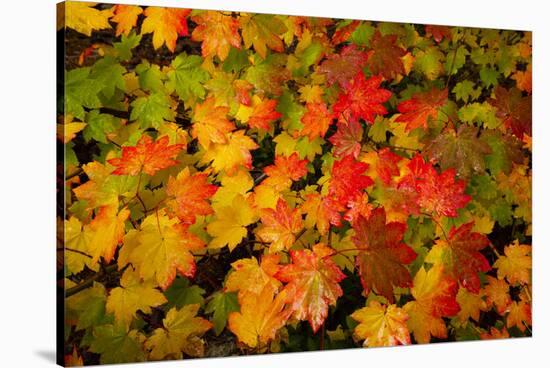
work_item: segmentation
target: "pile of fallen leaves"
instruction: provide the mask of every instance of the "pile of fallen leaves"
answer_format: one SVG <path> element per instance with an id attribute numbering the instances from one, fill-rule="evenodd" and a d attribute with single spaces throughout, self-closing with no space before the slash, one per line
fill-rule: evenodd
<path id="1" fill-rule="evenodd" d="M 60 167 L 61 179 L 58 249 L 65 292 L 65 351 L 67 364 L 112 363 L 214 356 L 530 336 L 531 316 L 531 33 L 525 32 L 244 13 L 68 2 L 61 8 L 60 41 L 66 45 L 66 68 L 59 101 L 58 142 L 65 155 Z"/>

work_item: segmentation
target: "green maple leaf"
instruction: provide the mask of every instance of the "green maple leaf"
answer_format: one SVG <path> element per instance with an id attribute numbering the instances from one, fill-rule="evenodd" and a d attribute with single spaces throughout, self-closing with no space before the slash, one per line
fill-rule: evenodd
<path id="1" fill-rule="evenodd" d="M 90 346 L 90 351 L 101 355 L 100 360 L 100 364 L 112 364 L 134 362 L 145 361 L 145 356 L 142 347 L 142 343 L 145 338 L 141 333 L 136 330 L 132 330 L 127 332 L 125 327 L 121 325 L 115 326 L 109 324 L 101 326 L 95 327 L 93 333 L 93 339 Z"/>
<path id="2" fill-rule="evenodd" d="M 164 85 L 164 81 L 166 78 L 165 74 L 161 71 L 158 65 L 151 64 L 146 60 L 145 60 L 137 66 L 135 70 L 138 76 L 140 86 L 143 90 L 153 92 L 163 92 L 165 89 Z"/>
<path id="3" fill-rule="evenodd" d="M 455 95 L 457 100 L 463 100 L 466 104 L 470 100 L 476 100 L 480 95 L 482 91 L 478 88 L 474 89 L 475 85 L 472 81 L 468 80 L 463 81 L 456 84 L 452 91 Z"/>
<path id="4" fill-rule="evenodd" d="M 117 53 L 117 56 L 120 61 L 129 61 L 132 57 L 132 49 L 138 46 L 141 41 L 142 36 L 137 34 L 133 31 L 128 35 L 122 34 L 121 41 L 113 44 L 114 47 Z"/>
<path id="5" fill-rule="evenodd" d="M 186 305 L 195 304 L 199 304 L 202 306 L 204 303 L 204 298 L 205 290 L 196 285 L 190 285 L 189 279 L 178 277 L 164 293 L 168 301 L 167 310 L 174 306 L 180 308 Z"/>
<path id="6" fill-rule="evenodd" d="M 103 58 L 98 60 L 92 67 L 90 74 L 90 78 L 100 82 L 103 86 L 101 92 L 107 99 L 111 99 L 114 95 L 117 89 L 123 91 L 125 90 L 125 83 L 123 75 L 126 71 L 126 69 L 120 65 L 114 57 L 110 56 L 106 56 Z"/>
<path id="7" fill-rule="evenodd" d="M 130 117 L 130 121 L 137 121 L 143 129 L 153 127 L 157 128 L 165 121 L 163 120 L 173 121 L 175 117 L 175 112 L 170 108 L 171 104 L 170 98 L 166 95 L 160 92 L 156 92 L 144 97 L 139 97 L 131 103 L 132 109 Z"/>
<path id="8" fill-rule="evenodd" d="M 524 157 L 521 148 L 521 142 L 513 136 L 504 134 L 496 130 L 487 130 L 482 133 L 481 139 L 487 143 L 491 148 L 492 153 L 486 156 L 485 159 L 487 167 L 494 176 L 502 170 L 506 175 L 510 173 L 512 169 L 512 163 L 521 163 Z"/>
<path id="9" fill-rule="evenodd" d="M 109 114 L 103 114 L 98 111 L 100 110 L 93 110 L 86 114 L 86 121 L 87 125 L 83 132 L 84 138 L 88 141 L 91 139 L 104 143 L 109 143 L 105 135 L 116 130 L 120 125 L 120 119 L 117 118 Z"/>
<path id="10" fill-rule="evenodd" d="M 216 292 L 213 296 L 211 301 L 208 304 L 205 310 L 207 314 L 213 313 L 212 320 L 214 327 L 216 335 L 219 335 L 224 329 L 227 323 L 228 315 L 232 312 L 239 312 L 240 308 L 237 298 L 237 293 L 233 292 L 223 293 L 225 292 Z"/>
<path id="11" fill-rule="evenodd" d="M 83 121 L 85 117 L 85 112 L 84 107 L 89 108 L 97 108 L 101 107 L 101 102 L 98 95 L 104 87 L 103 81 L 92 79 L 90 77 L 91 67 L 85 67 L 72 70 L 66 73 L 65 82 L 65 95 L 66 113 L 73 115 Z"/>
<path id="12" fill-rule="evenodd" d="M 436 47 L 432 46 L 423 51 L 416 52 L 415 57 L 414 68 L 419 72 L 425 75 L 429 80 L 433 80 L 443 73 L 443 66 L 442 61 L 445 55 Z"/>
<path id="13" fill-rule="evenodd" d="M 228 56 L 224 62 L 222 67 L 223 71 L 228 72 L 238 73 L 242 70 L 249 65 L 248 55 L 246 50 L 240 50 L 232 47 L 229 52 Z"/>
<path id="14" fill-rule="evenodd" d="M 282 119 L 285 129 L 291 133 L 294 131 L 300 131 L 303 127 L 303 123 L 300 121 L 305 111 L 304 106 L 296 102 L 294 96 L 291 92 L 287 90 L 283 93 L 278 102 L 276 111 L 282 114 Z"/>
<path id="15" fill-rule="evenodd" d="M 198 97 L 199 98 L 203 99 L 206 92 L 203 84 L 210 79 L 208 72 L 200 67 L 203 61 L 201 57 L 197 55 L 187 55 L 185 52 L 180 54 L 172 61 L 171 66 L 173 69 L 167 73 L 168 79 L 180 98 L 185 101 L 192 100 Z"/>
<path id="16" fill-rule="evenodd" d="M 485 87 L 496 86 L 498 83 L 499 72 L 492 68 L 488 67 L 485 67 L 480 70 L 480 76 L 481 80 L 485 86 Z"/>

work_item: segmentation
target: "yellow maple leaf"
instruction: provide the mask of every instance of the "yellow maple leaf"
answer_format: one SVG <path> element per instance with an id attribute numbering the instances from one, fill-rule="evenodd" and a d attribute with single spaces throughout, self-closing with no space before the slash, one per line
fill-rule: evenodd
<path id="1" fill-rule="evenodd" d="M 486 296 L 486 300 L 489 305 L 494 305 L 497 312 L 502 315 L 509 311 L 510 304 L 512 303 L 511 297 L 509 293 L 509 286 L 505 280 L 501 280 L 488 275 L 487 279 L 488 283 L 483 290 L 483 294 Z"/>
<path id="2" fill-rule="evenodd" d="M 235 128 L 234 124 L 227 119 L 227 115 L 229 112 L 229 108 L 224 106 L 216 106 L 215 99 L 213 96 L 209 96 L 202 104 L 197 104 L 194 110 L 192 136 L 198 139 L 199 142 L 207 151 L 212 143 L 218 143 L 223 144 L 227 143 L 227 138 L 226 134 L 234 130 Z"/>
<path id="3" fill-rule="evenodd" d="M 138 267 L 141 277 L 145 280 L 154 279 L 163 290 L 167 289 L 175 278 L 177 272 L 184 276 L 193 277 L 196 269 L 193 255 L 190 251 L 196 251 L 204 248 L 204 243 L 196 235 L 192 234 L 180 224 L 177 218 L 169 219 L 164 210 L 160 210 L 150 215 L 143 220 L 140 231 L 137 235 L 137 243 L 129 257 L 132 264 Z"/>
<path id="4" fill-rule="evenodd" d="M 228 142 L 225 144 L 213 144 L 204 154 L 201 161 L 204 163 L 212 162 L 211 165 L 215 172 L 225 171 L 228 175 L 232 175 L 236 173 L 240 167 L 244 167 L 248 169 L 252 168 L 252 157 L 250 151 L 258 148 L 259 147 L 256 142 L 246 135 L 244 130 L 240 130 L 233 133 L 228 133 Z"/>
<path id="5" fill-rule="evenodd" d="M 478 323 L 481 311 L 487 311 L 487 304 L 483 298 L 482 293 L 475 294 L 470 292 L 464 288 L 461 287 L 458 292 L 456 300 L 460 306 L 460 310 L 457 315 L 458 322 L 465 323 L 471 318 Z"/>
<path id="6" fill-rule="evenodd" d="M 393 304 L 388 306 L 383 305 L 373 299 L 366 308 L 365 307 L 354 312 L 351 317 L 360 323 L 354 329 L 355 335 L 360 339 L 364 339 L 363 347 L 371 347 L 405 345 L 410 344 L 410 334 L 406 323 L 408 316 L 404 310 Z"/>
<path id="7" fill-rule="evenodd" d="M 92 263 L 92 257 L 86 254 L 91 237 L 91 233 L 88 231 L 84 231 L 82 223 L 75 217 L 71 217 L 64 222 L 65 264 L 69 271 L 70 272 L 76 274 L 83 270 L 85 266 L 95 271 L 99 270 L 99 265 L 96 263 Z"/>
<path id="8" fill-rule="evenodd" d="M 136 25 L 138 17 L 144 10 L 138 6 L 117 4 L 114 8 L 114 15 L 111 20 L 117 24 L 116 29 L 116 36 L 120 36 L 121 34 L 128 35 L 135 25 Z"/>
<path id="9" fill-rule="evenodd" d="M 147 281 L 141 282 L 139 276 L 138 272 L 129 267 L 124 273 L 120 281 L 120 286 L 111 290 L 107 299 L 106 308 L 107 312 L 113 313 L 116 321 L 128 327 L 134 318 L 137 311 L 140 310 L 147 314 L 151 313 L 151 307 L 157 307 L 167 301 L 163 294 L 155 288 L 153 281 Z"/>
<path id="10" fill-rule="evenodd" d="M 281 35 L 287 31 L 287 28 L 281 20 L 272 15 L 260 14 L 251 15 L 246 13 L 240 13 L 239 21 L 244 44 L 247 49 L 253 46 L 255 50 L 261 57 L 265 59 L 268 48 L 277 52 L 284 52 L 284 47 Z"/>
<path id="11" fill-rule="evenodd" d="M 256 215 L 246 200 L 242 195 L 236 195 L 230 206 L 225 206 L 221 207 L 215 206 L 215 219 L 207 225 L 207 232 L 215 238 L 209 244 L 209 248 L 221 248 L 227 245 L 231 251 L 236 247 L 247 234 L 246 226 L 254 222 Z"/>
<path id="12" fill-rule="evenodd" d="M 516 239 L 513 243 L 505 247 L 504 252 L 504 256 L 500 256 L 494 263 L 493 267 L 497 269 L 497 275 L 500 280 L 506 278 L 510 284 L 514 284 L 518 283 L 523 284 L 529 284 L 531 279 L 531 270 L 532 266 L 531 251 L 531 246 L 527 245 L 520 245 Z"/>
<path id="13" fill-rule="evenodd" d="M 182 359 L 182 352 L 193 357 L 199 357 L 204 355 L 204 342 L 200 337 L 213 326 L 210 322 L 202 318 L 196 316 L 200 306 L 199 304 L 192 304 L 182 307 L 179 311 L 175 308 L 170 309 L 163 320 L 163 328 L 157 328 L 151 337 L 149 337 L 145 343 L 145 347 L 150 351 L 150 358 L 154 360 L 160 360 L 169 357 L 175 359 Z"/>
<path id="14" fill-rule="evenodd" d="M 131 213 L 126 207 L 118 211 L 118 203 L 101 207 L 100 208 L 97 215 L 87 227 L 90 232 L 90 240 L 88 244 L 88 251 L 92 258 L 92 264 L 97 264 L 99 257 L 103 257 L 106 263 L 110 263 L 113 258 L 117 247 L 122 240 L 125 233 L 125 222 Z"/>
<path id="15" fill-rule="evenodd" d="M 153 45 L 155 49 L 160 48 L 164 43 L 170 51 L 174 52 L 177 38 L 180 36 L 188 35 L 187 17 L 191 11 L 190 9 L 166 8 L 162 7 L 148 6 L 144 12 L 145 18 L 142 25 L 141 32 L 142 34 L 153 33 Z"/>
<path id="16" fill-rule="evenodd" d="M 273 276 L 280 270 L 279 261 L 280 258 L 278 254 L 268 254 L 263 256 L 260 265 L 255 257 L 243 259 L 233 262 L 231 265 L 234 271 L 230 273 L 225 283 L 225 291 L 238 291 L 241 298 L 246 292 L 250 292 L 258 294 L 266 287 L 272 288 L 274 292 L 283 284 Z"/>
<path id="17" fill-rule="evenodd" d="M 113 17 L 113 10 L 111 9 L 99 10 L 93 7 L 97 4 L 96 3 L 90 2 L 75 2 L 71 1 L 65 3 L 65 26 L 73 29 L 89 37 L 90 37 L 93 30 L 110 29 L 109 18 Z"/>
<path id="18" fill-rule="evenodd" d="M 235 334 L 241 342 L 252 348 L 265 348 L 268 342 L 274 339 L 278 330 L 284 325 L 293 311 L 290 304 L 292 292 L 287 289 L 284 289 L 276 295 L 271 287 L 267 286 L 258 294 L 250 292 L 244 294 L 242 298 L 239 298 L 240 312 L 233 312 L 229 315 L 228 322 L 229 330 Z"/>
<path id="19" fill-rule="evenodd" d="M 532 319 L 531 307 L 530 303 L 523 301 L 513 302 L 510 306 L 509 313 L 506 318 L 506 324 L 507 328 L 516 327 L 521 331 L 524 332 L 528 326 L 532 324 L 531 318 Z"/>
<path id="20" fill-rule="evenodd" d="M 212 202 L 216 204 L 218 207 L 229 206 L 237 195 L 245 196 L 246 193 L 253 187 L 254 183 L 250 173 L 246 170 L 243 169 L 238 171 L 232 176 L 225 175 L 220 179 L 221 185 L 214 196 L 212 198 Z"/>

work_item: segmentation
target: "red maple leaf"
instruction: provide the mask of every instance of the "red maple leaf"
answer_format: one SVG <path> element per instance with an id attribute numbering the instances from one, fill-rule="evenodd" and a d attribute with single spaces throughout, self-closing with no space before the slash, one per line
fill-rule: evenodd
<path id="1" fill-rule="evenodd" d="M 431 164 L 427 162 L 418 154 L 409 162 L 408 167 L 411 173 L 405 176 L 399 183 L 398 188 L 404 190 L 414 190 L 418 193 L 417 202 L 422 210 L 440 216 L 456 217 L 458 215 L 457 210 L 464 207 L 472 198 L 468 195 L 464 194 L 466 183 L 461 180 L 455 180 L 456 172 L 454 169 L 449 169 L 439 174 Z"/>
<path id="2" fill-rule="evenodd" d="M 367 80 L 361 70 L 348 84 L 340 94 L 337 101 L 333 107 L 333 111 L 342 123 L 346 123 L 352 120 L 357 120 L 361 118 L 370 124 L 373 124 L 376 115 L 383 115 L 387 114 L 387 109 L 381 104 L 388 100 L 393 94 L 388 90 L 379 87 L 383 79 L 382 76 L 373 76 Z"/>
<path id="3" fill-rule="evenodd" d="M 489 99 L 489 103 L 497 108 L 497 116 L 503 120 L 504 124 L 507 128 L 511 129 L 512 133 L 520 139 L 522 139 L 524 133 L 530 136 L 532 135 L 532 113 L 531 96 L 523 96 L 520 90 L 514 87 L 508 90 L 501 86 L 497 86 L 494 91 L 495 95 L 495 99 Z"/>
<path id="4" fill-rule="evenodd" d="M 348 201 L 361 194 L 364 189 L 374 183 L 370 177 L 362 174 L 368 169 L 369 165 L 365 163 L 357 161 L 350 154 L 339 161 L 335 161 L 332 169 L 329 187 L 329 197 L 333 197 L 338 202 L 343 205 L 347 204 Z"/>
<path id="5" fill-rule="evenodd" d="M 397 222 L 386 223 L 386 214 L 383 206 L 372 211 L 371 216 L 367 219 L 361 215 L 356 220 L 354 226 L 355 234 L 352 239 L 359 251 L 356 257 L 356 265 L 359 271 L 361 282 L 367 294 L 371 289 L 384 296 L 393 304 L 394 298 L 393 287 L 408 287 L 412 285 L 412 280 L 409 272 L 405 266 L 415 260 L 417 254 L 402 241 L 406 228 L 406 224 Z"/>
<path id="6" fill-rule="evenodd" d="M 341 52 L 339 53 L 328 56 L 326 60 L 320 65 L 319 70 L 322 73 L 326 75 L 327 84 L 332 85 L 337 82 L 341 87 L 345 87 L 353 77 L 359 73 L 366 64 L 369 57 L 369 53 L 359 50 L 353 44 L 342 48 Z"/>
<path id="7" fill-rule="evenodd" d="M 431 90 L 415 94 L 411 99 L 404 101 L 398 104 L 397 108 L 401 115 L 397 117 L 396 121 L 406 123 L 406 130 L 409 131 L 416 128 L 423 127 L 425 130 L 428 126 L 428 118 L 437 119 L 438 112 L 438 108 L 444 105 L 447 100 L 448 94 L 447 89 L 441 90 L 433 87 Z"/>
<path id="8" fill-rule="evenodd" d="M 282 114 L 276 111 L 277 101 L 273 100 L 266 99 L 258 104 L 259 105 L 254 106 L 253 111 L 248 121 L 248 125 L 251 127 L 254 127 L 268 131 L 270 128 L 270 123 L 280 118 Z"/>
<path id="9" fill-rule="evenodd" d="M 402 157 L 394 153 L 388 148 L 382 148 L 378 153 L 378 163 L 376 169 L 377 173 L 382 181 L 385 185 L 389 185 L 391 182 L 392 176 L 400 176 L 400 170 L 397 164 L 402 160 Z"/>
<path id="10" fill-rule="evenodd" d="M 426 25 L 425 28 L 426 34 L 427 36 L 431 35 L 436 42 L 439 43 L 445 38 L 449 40 L 452 40 L 452 35 L 451 28 L 446 26 L 434 25 Z"/>
<path id="11" fill-rule="evenodd" d="M 174 165 L 178 163 L 175 159 L 179 152 L 184 148 L 184 144 L 179 144 L 169 145 L 169 140 L 168 136 L 162 136 L 155 143 L 149 135 L 145 134 L 140 139 L 136 146 L 128 147 L 122 147 L 122 157 L 108 160 L 110 164 L 117 168 L 111 174 L 118 175 L 136 175 L 142 172 L 150 175 L 154 175 L 158 171 Z"/>
<path id="12" fill-rule="evenodd" d="M 382 36 L 380 32 L 377 30 L 371 40 L 370 45 L 373 51 L 367 62 L 368 67 L 372 74 L 376 75 L 380 74 L 387 80 L 395 78 L 399 74 L 405 74 L 405 69 L 401 58 L 408 52 L 406 50 L 396 44 L 397 39 L 397 35 L 393 34 Z"/>
<path id="13" fill-rule="evenodd" d="M 295 152 L 289 156 L 284 156 L 280 155 L 275 157 L 274 164 L 264 168 L 264 173 L 269 177 L 264 180 L 263 184 L 272 186 L 278 190 L 283 190 L 290 187 L 293 181 L 298 180 L 307 174 L 307 160 L 301 160 L 297 152 Z"/>
<path id="14" fill-rule="evenodd" d="M 361 148 L 361 142 L 363 135 L 363 129 L 360 123 L 352 119 L 348 124 L 338 124 L 337 132 L 328 139 L 334 146 L 334 157 L 341 157 L 351 155 L 355 158 L 358 158 Z"/>
<path id="15" fill-rule="evenodd" d="M 487 260 L 479 251 L 490 245 L 490 241 L 485 235 L 471 231 L 474 225 L 473 221 L 463 225 L 458 228 L 452 227 L 446 238 L 438 240 L 431 250 L 426 259 L 427 262 L 442 264 L 446 272 L 450 275 L 465 288 L 472 293 L 478 293 L 480 289 L 480 280 L 477 272 L 486 272 L 490 270 L 491 266 Z"/>

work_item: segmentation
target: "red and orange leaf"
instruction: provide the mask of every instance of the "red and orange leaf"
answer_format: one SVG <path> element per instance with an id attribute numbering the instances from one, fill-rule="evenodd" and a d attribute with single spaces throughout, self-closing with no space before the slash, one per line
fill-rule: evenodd
<path id="1" fill-rule="evenodd" d="M 456 300 L 456 296 L 458 291 L 458 286 L 452 278 L 445 276 L 443 268 L 439 266 L 433 266 L 428 272 L 422 266 L 415 276 L 411 293 L 415 300 L 406 303 L 403 308 L 409 316 L 407 323 L 409 329 L 414 335 L 417 342 L 422 344 L 430 342 L 431 336 L 439 338 L 447 338 L 447 328 L 442 317 L 451 317 L 459 313 L 460 307 Z"/>
<path id="2" fill-rule="evenodd" d="M 142 34 L 153 33 L 153 45 L 155 49 L 160 48 L 164 43 L 171 52 L 175 52 L 176 41 L 179 36 L 188 36 L 187 16 L 191 13 L 190 9 L 167 8 L 161 7 L 149 6 L 144 10 L 145 19 L 142 24 L 141 31 Z"/>
<path id="3" fill-rule="evenodd" d="M 500 280 L 489 275 L 487 278 L 488 283 L 483 290 L 483 293 L 486 297 L 487 305 L 494 306 L 496 310 L 500 315 L 504 315 L 508 311 L 512 301 L 509 291 L 509 286 L 505 280 Z"/>
<path id="4" fill-rule="evenodd" d="M 122 154 L 121 158 L 114 158 L 107 161 L 117 168 L 111 173 L 114 175 L 137 175 L 143 172 L 150 175 L 154 175 L 158 171 L 173 166 L 179 162 L 174 159 L 185 146 L 182 144 L 169 145 L 169 136 L 162 136 L 155 143 L 149 135 L 145 134 L 140 138 L 136 146 L 128 147 L 126 146 L 122 147 Z"/>
<path id="5" fill-rule="evenodd" d="M 225 60 L 229 53 L 231 47 L 241 49 L 241 37 L 239 33 L 239 24 L 238 20 L 230 15 L 226 15 L 218 11 L 205 11 L 191 18 L 198 26 L 193 30 L 192 37 L 193 41 L 202 41 L 202 57 L 218 56 L 221 61 Z"/>
<path id="6" fill-rule="evenodd" d="M 197 138 L 199 142 L 205 149 L 209 148 L 211 143 L 218 143 L 222 144 L 227 143 L 227 133 L 232 132 L 235 128 L 234 124 L 226 118 L 229 112 L 229 108 L 225 106 L 216 106 L 216 101 L 214 96 L 210 96 L 202 103 L 198 103 L 195 107 L 193 118 L 193 127 L 191 133 L 193 138 Z"/>
<path id="7" fill-rule="evenodd" d="M 353 20 L 352 22 L 346 25 L 336 29 L 336 30 L 333 35 L 331 40 L 334 45 L 336 45 L 344 42 L 348 40 L 351 35 L 357 28 L 361 23 L 361 22 L 357 20 Z"/>
<path id="8" fill-rule="evenodd" d="M 301 208 L 306 215 L 306 225 L 308 222 L 312 228 L 314 224 L 321 235 L 326 235 L 331 224 L 337 226 L 341 226 L 341 217 L 340 212 L 344 211 L 345 207 L 329 197 L 324 197 L 317 193 L 307 194 L 306 199 Z"/>
<path id="9" fill-rule="evenodd" d="M 379 87 L 383 79 L 380 75 L 371 77 L 367 80 L 361 70 L 355 77 L 354 76 L 340 94 L 337 101 L 333 106 L 334 113 L 341 123 L 346 123 L 352 120 L 364 119 L 368 124 L 373 124 L 376 115 L 383 115 L 387 114 L 387 110 L 382 104 L 391 98 L 392 93 L 388 90 Z"/>
<path id="10" fill-rule="evenodd" d="M 235 334 L 239 341 L 252 348 L 265 348 L 269 342 L 275 338 L 276 334 L 285 324 L 292 313 L 291 303 L 293 296 L 292 290 L 285 289 L 277 294 L 267 285 L 259 294 L 248 292 L 239 298 L 240 312 L 233 312 L 229 315 L 228 322 L 229 330 Z"/>
<path id="11" fill-rule="evenodd" d="M 330 257 L 334 253 L 333 249 L 321 244 L 313 245 L 312 251 L 308 249 L 296 251 L 290 250 L 291 264 L 282 267 L 280 271 L 275 275 L 278 279 L 288 284 L 295 292 L 292 307 L 296 318 L 300 320 L 308 320 L 314 333 L 321 327 L 327 317 L 329 305 L 336 305 L 336 301 L 343 293 L 339 283 L 345 276 L 340 269 Z"/>
<path id="12" fill-rule="evenodd" d="M 319 72 L 320 72 L 326 75 L 327 83 L 330 85 L 337 83 L 343 88 L 347 86 L 351 79 L 359 73 L 366 64 L 369 57 L 369 53 L 357 49 L 355 45 L 350 45 L 342 48 L 341 52 L 328 56 L 327 59 L 319 66 Z"/>
<path id="13" fill-rule="evenodd" d="M 250 117 L 247 123 L 250 127 L 255 128 L 262 129 L 268 131 L 271 127 L 271 123 L 276 120 L 280 118 L 282 114 L 276 111 L 277 101 L 273 100 L 265 99 L 258 104 L 254 106 Z"/>
<path id="14" fill-rule="evenodd" d="M 327 108 L 326 103 L 307 103 L 306 106 L 307 110 L 302 117 L 301 120 L 304 126 L 300 132 L 300 136 L 307 136 L 311 142 L 318 137 L 323 137 L 332 121 L 333 116 Z"/>
<path id="15" fill-rule="evenodd" d="M 384 208 L 380 207 L 372 211 L 370 218 L 366 219 L 362 215 L 358 217 L 354 225 L 355 234 L 352 239 L 359 252 L 356 258 L 356 264 L 366 293 L 372 290 L 385 297 L 393 304 L 394 298 L 393 287 L 408 287 L 412 285 L 412 281 L 409 271 L 405 266 L 415 260 L 417 254 L 402 241 L 406 228 L 405 223 L 391 222 L 386 224 L 386 214 Z"/>
<path id="16" fill-rule="evenodd" d="M 270 246 L 269 250 L 273 253 L 285 249 L 289 249 L 294 243 L 296 239 L 295 236 L 303 227 L 302 216 L 299 208 L 291 209 L 285 200 L 279 198 L 275 210 L 270 208 L 261 209 L 260 215 L 262 224 L 256 233 L 259 239 L 265 242 L 269 242 Z"/>
<path id="17" fill-rule="evenodd" d="M 483 340 L 502 339 L 506 339 L 510 337 L 510 336 L 506 328 L 504 327 L 500 330 L 494 327 L 491 327 L 489 332 L 485 332 L 480 334 L 480 338 Z"/>
<path id="18" fill-rule="evenodd" d="M 423 211 L 436 214 L 438 216 L 456 217 L 458 214 L 457 210 L 464 207 L 472 198 L 468 195 L 464 194 L 466 183 L 461 180 L 455 180 L 456 174 L 455 169 L 449 169 L 439 174 L 431 164 L 423 161 L 425 160 L 418 154 L 409 162 L 408 167 L 411 172 L 400 180 L 398 188 L 405 191 L 409 190 L 418 192 L 417 203 Z"/>
<path id="19" fill-rule="evenodd" d="M 110 20 L 117 23 L 116 30 L 116 36 L 120 36 L 121 34 L 128 35 L 130 32 L 136 25 L 138 17 L 143 11 L 142 7 L 130 5 L 124 5 L 120 4 L 114 6 L 114 15 Z"/>
<path id="20" fill-rule="evenodd" d="M 417 128 L 427 129 L 429 120 L 432 119 L 437 119 L 439 108 L 444 105 L 447 100 L 448 94 L 447 89 L 441 90 L 434 87 L 430 90 L 425 92 L 420 92 L 416 94 L 410 99 L 402 102 L 398 104 L 397 108 L 401 115 L 397 117 L 396 121 L 406 123 L 406 130 L 407 132 Z"/>
<path id="21" fill-rule="evenodd" d="M 368 168 L 368 164 L 355 160 L 350 154 L 338 161 L 335 161 L 331 172 L 331 178 L 329 186 L 329 196 L 344 206 L 349 201 L 361 194 L 363 190 L 374 183 L 372 179 L 364 174 Z"/>
<path id="22" fill-rule="evenodd" d="M 352 120 L 345 124 L 338 124 L 337 132 L 328 139 L 334 146 L 334 157 L 342 157 L 350 155 L 357 159 L 361 149 L 361 141 L 363 137 L 363 129 L 361 125 L 358 121 Z"/>
<path id="23" fill-rule="evenodd" d="M 170 177 L 167 184 L 166 191 L 167 195 L 173 198 L 167 204 L 184 224 L 194 224 L 197 215 L 205 216 L 214 213 L 208 201 L 216 192 L 218 187 L 208 183 L 208 175 L 204 173 L 196 173 L 191 175 L 188 167 L 187 167 L 179 173 L 176 178 Z"/>
<path id="24" fill-rule="evenodd" d="M 368 347 L 407 345 L 411 343 L 410 338 L 410 334 L 406 323 L 409 317 L 405 311 L 394 304 L 387 306 L 381 304 L 377 301 L 373 300 L 365 307 L 354 312 L 351 317 L 360 323 L 355 327 L 354 334 L 360 339 L 364 339 L 363 346 Z"/>
<path id="25" fill-rule="evenodd" d="M 427 255 L 426 261 L 435 264 L 441 264 L 444 268 L 446 273 L 453 277 L 463 287 L 473 293 L 478 293 L 480 289 L 480 280 L 477 272 L 486 272 L 491 269 L 489 261 L 479 252 L 490 244 L 489 239 L 483 234 L 472 232 L 474 221 L 463 225 L 458 228 L 452 227 L 446 238 L 439 239 Z"/>
<path id="26" fill-rule="evenodd" d="M 406 50 L 396 44 L 397 36 L 392 34 L 382 36 L 378 29 L 370 41 L 370 46 L 373 50 L 367 62 L 367 66 L 373 75 L 381 75 L 388 80 L 396 78 L 399 75 L 405 75 L 405 69 L 401 58 L 408 52 Z"/>
<path id="27" fill-rule="evenodd" d="M 517 327 L 520 331 L 524 332 L 528 326 L 532 325 L 532 315 L 530 302 L 529 304 L 524 301 L 515 302 L 515 301 L 510 304 L 509 312 L 506 318 L 506 328 Z"/>
<path id="28" fill-rule="evenodd" d="M 290 188 L 292 182 L 298 180 L 307 174 L 307 165 L 308 161 L 306 159 L 302 160 L 299 157 L 298 153 L 294 152 L 291 156 L 286 156 L 280 155 L 275 157 L 274 164 L 264 168 L 264 172 L 268 177 L 263 182 L 263 184 L 271 186 L 280 191 Z"/>
<path id="29" fill-rule="evenodd" d="M 452 40 L 452 35 L 451 28 L 446 26 L 436 25 L 426 25 L 425 27 L 426 35 L 429 36 L 431 35 L 436 42 L 439 43 L 444 40 L 442 39 Z"/>

